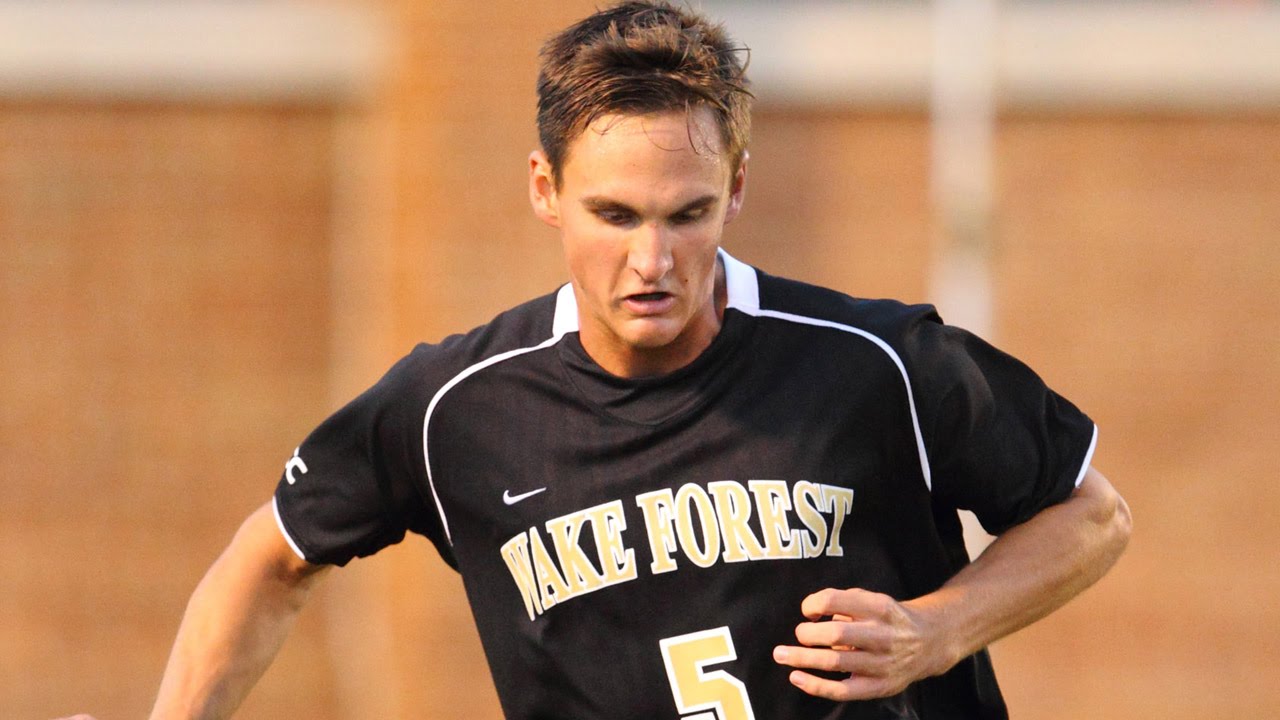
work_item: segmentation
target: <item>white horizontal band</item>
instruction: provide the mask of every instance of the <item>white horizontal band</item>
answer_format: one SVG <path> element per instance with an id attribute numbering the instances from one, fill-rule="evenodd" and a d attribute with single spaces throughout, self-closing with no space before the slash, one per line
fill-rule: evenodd
<path id="1" fill-rule="evenodd" d="M 1093 3 L 1044 1 L 1031 3 L 1000 3 L 995 17 L 993 58 L 996 95 L 1000 106 L 1013 109 L 1097 109 L 1229 111 L 1280 106 L 1280 6 L 1273 3 L 1239 4 L 1155 0 Z M 930 3 L 860 3 L 813 0 L 793 0 L 785 3 L 733 0 L 703 0 L 701 8 L 724 23 L 733 36 L 751 48 L 750 76 L 761 103 L 857 106 L 926 107 L 930 100 L 935 24 Z"/>
<path id="2" fill-rule="evenodd" d="M 0 0 L 0 96 L 62 96 L 116 99 L 267 101 L 358 101 L 372 94 L 386 63 L 391 36 L 379 15 L 364 7 L 275 1 L 235 2 L 224 0 L 64 0 L 57 2 Z"/>

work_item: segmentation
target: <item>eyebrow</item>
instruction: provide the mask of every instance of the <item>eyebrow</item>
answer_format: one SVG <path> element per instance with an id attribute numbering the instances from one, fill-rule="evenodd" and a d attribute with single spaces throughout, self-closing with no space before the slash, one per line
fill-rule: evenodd
<path id="1" fill-rule="evenodd" d="M 597 211 L 609 209 L 624 209 L 635 212 L 633 208 L 622 202 L 601 196 L 588 196 L 579 201 L 588 211 Z M 673 214 L 678 214 L 708 207 L 718 201 L 719 196 L 712 194 L 707 194 L 694 199 L 677 209 Z"/>

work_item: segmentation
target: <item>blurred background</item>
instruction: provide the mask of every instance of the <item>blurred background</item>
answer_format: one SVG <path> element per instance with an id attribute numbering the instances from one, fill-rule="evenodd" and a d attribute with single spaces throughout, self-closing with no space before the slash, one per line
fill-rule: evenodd
<path id="1" fill-rule="evenodd" d="M 0 9 L 0 718 L 45 718 L 84 710 L 106 720 L 145 717 L 187 597 L 243 518 L 269 497 L 285 461 L 304 434 L 416 343 L 470 327 L 566 280 L 555 233 L 537 223 L 526 204 L 525 160 L 533 146 L 536 50 L 550 34 L 596 7 L 597 1 L 2 2 Z M 993 647 L 998 673 L 1015 719 L 1275 718 L 1280 700 L 1280 487 L 1274 469 L 1280 426 L 1280 2 L 698 2 L 749 46 L 757 96 L 747 209 L 726 235 L 729 252 L 762 268 L 862 295 L 935 302 L 950 321 L 972 328 L 1025 360 L 1101 425 L 1097 464 L 1132 504 L 1137 533 L 1114 573 L 1059 613 Z M 421 538 L 332 574 L 239 718 L 496 718 L 500 715 L 457 578 Z"/>

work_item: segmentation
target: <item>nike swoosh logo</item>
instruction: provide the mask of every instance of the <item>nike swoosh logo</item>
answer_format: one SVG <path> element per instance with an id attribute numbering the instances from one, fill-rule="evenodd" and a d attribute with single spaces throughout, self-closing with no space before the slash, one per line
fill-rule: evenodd
<path id="1" fill-rule="evenodd" d="M 504 490 L 503 499 L 504 503 L 509 506 L 513 505 L 521 501 L 545 491 L 546 487 L 540 488 L 516 495 L 512 495 L 509 490 Z"/>

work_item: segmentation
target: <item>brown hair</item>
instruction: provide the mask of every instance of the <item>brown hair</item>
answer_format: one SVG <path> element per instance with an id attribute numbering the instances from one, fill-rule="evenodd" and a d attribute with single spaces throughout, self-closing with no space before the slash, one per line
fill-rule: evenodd
<path id="1" fill-rule="evenodd" d="M 661 0 L 640 0 L 620 3 L 581 20 L 547 41 L 541 52 L 542 63 L 537 84 L 538 101 L 537 122 L 541 146 L 551 165 L 555 181 L 558 185 L 569 144 L 596 119 L 612 113 L 639 114 L 706 107 L 714 111 L 734 173 L 743 156 L 750 133 L 750 94 L 743 61 L 738 56 L 747 49 L 736 45 L 720 25 L 714 24 L 704 17 Z"/>

